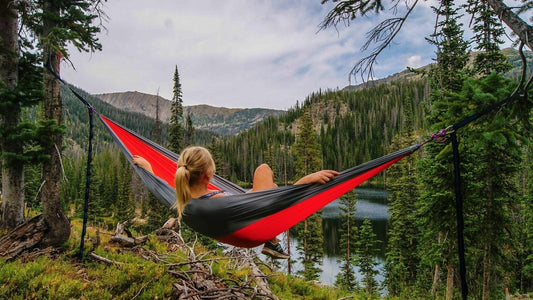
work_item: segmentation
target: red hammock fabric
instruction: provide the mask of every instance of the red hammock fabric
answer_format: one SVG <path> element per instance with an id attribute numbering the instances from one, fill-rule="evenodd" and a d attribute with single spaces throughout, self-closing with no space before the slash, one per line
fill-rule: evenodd
<path id="1" fill-rule="evenodd" d="M 183 220 L 194 230 L 225 243 L 241 247 L 255 247 L 275 237 L 298 223 L 328 204 L 401 159 L 417 150 L 421 145 L 415 145 L 379 158 L 341 172 L 335 179 L 325 184 L 311 184 L 290 186 L 249 193 L 232 183 L 218 176 L 214 176 L 210 188 L 224 190 L 229 196 L 212 199 L 192 199 L 185 209 Z M 100 117 L 119 145 L 127 159 L 131 162 L 132 155 L 141 155 L 152 164 L 154 175 L 134 165 L 134 168 L 151 192 L 163 203 L 171 208 L 175 201 L 174 176 L 178 155 L 123 127 L 102 116 Z"/>

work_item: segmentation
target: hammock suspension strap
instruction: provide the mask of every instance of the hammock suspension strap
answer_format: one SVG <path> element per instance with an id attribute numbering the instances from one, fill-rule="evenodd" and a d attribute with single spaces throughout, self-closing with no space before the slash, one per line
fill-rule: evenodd
<path id="1" fill-rule="evenodd" d="M 89 128 L 88 149 L 86 169 L 86 182 L 84 202 L 83 219 L 82 231 L 80 244 L 79 255 L 79 260 L 83 259 L 84 237 L 85 237 L 88 217 L 88 207 L 90 192 L 91 173 L 92 151 L 92 142 L 94 134 L 93 133 L 94 123 L 93 121 L 94 109 L 92 106 L 88 106 L 89 120 Z"/>
<path id="2" fill-rule="evenodd" d="M 92 151 L 92 142 L 94 135 L 93 131 L 94 125 L 93 116 L 96 111 L 82 96 L 73 89 L 56 73 L 53 70 L 50 66 L 48 60 L 45 67 L 57 80 L 65 85 L 82 103 L 86 105 L 88 109 L 89 119 L 89 125 L 88 148 L 87 160 L 86 169 L 86 182 L 84 200 L 83 221 L 81 238 L 79 252 L 79 259 L 82 260 L 83 258 L 84 238 L 86 234 L 86 230 L 88 218 L 88 207 L 90 192 L 91 173 Z"/>

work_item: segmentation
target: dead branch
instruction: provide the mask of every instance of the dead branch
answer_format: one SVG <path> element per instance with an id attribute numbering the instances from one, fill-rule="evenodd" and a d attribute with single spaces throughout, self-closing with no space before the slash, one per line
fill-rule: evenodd
<path id="1" fill-rule="evenodd" d="M 98 255 L 93 252 L 90 252 L 88 256 L 96 260 L 103 262 L 107 264 L 114 265 L 122 265 L 122 263 L 121 262 L 117 262 L 106 258 Z"/>
<path id="2" fill-rule="evenodd" d="M 132 247 L 144 244 L 148 239 L 148 236 L 142 236 L 138 238 L 133 237 L 133 236 L 126 226 L 127 225 L 127 221 L 123 223 L 118 223 L 116 228 L 115 233 L 110 239 L 110 242 L 117 243 L 125 247 Z M 126 232 L 126 235 L 122 234 Z"/>

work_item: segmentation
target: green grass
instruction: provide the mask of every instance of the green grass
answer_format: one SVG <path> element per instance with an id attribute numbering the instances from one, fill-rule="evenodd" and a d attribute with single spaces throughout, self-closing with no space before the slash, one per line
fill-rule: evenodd
<path id="1" fill-rule="evenodd" d="M 64 246 L 61 254 L 52 256 L 42 256 L 29 261 L 19 259 L 8 262 L 0 259 L 0 299 L 156 299 L 174 298 L 176 290 L 173 284 L 179 281 L 170 271 L 187 271 L 190 266 L 186 264 L 175 266 L 187 261 L 187 253 L 169 251 L 166 244 L 158 241 L 157 236 L 150 236 L 148 242 L 135 251 L 121 248 L 108 242 L 111 233 L 100 230 L 101 243 L 93 252 L 118 264 L 107 264 L 87 256 L 93 244 L 88 241 L 84 250 L 85 257 L 82 261 L 78 260 L 80 223 L 74 219 L 72 236 Z M 261 268 L 268 277 L 271 291 L 281 299 L 339 299 L 350 294 L 330 287 L 322 287 L 299 278 L 272 271 L 265 267 Z M 210 259 L 209 267 L 214 275 L 228 282 L 243 282 L 251 280 L 250 269 L 239 267 L 230 259 L 215 251 L 208 251 L 198 244 L 194 251 L 202 259 Z M 87 238 L 95 237 L 96 228 L 88 228 Z M 147 253 L 155 254 L 161 260 L 147 259 Z M 353 294 L 354 299 L 360 299 Z"/>

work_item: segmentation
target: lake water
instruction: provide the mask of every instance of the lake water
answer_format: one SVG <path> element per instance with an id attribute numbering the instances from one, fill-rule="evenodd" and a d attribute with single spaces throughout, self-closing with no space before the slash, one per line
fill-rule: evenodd
<path id="1" fill-rule="evenodd" d="M 383 190 L 359 188 L 355 191 L 357 192 L 356 216 L 357 226 L 361 225 L 365 217 L 371 220 L 373 229 L 377 239 L 381 241 L 380 249 L 376 258 L 378 274 L 376 278 L 379 284 L 383 281 L 384 265 L 386 243 L 387 219 L 389 218 L 388 207 L 386 203 L 389 193 Z M 340 248 L 339 243 L 340 209 L 340 202 L 337 200 L 323 208 L 323 214 L 324 254 L 323 263 L 321 267 L 320 281 L 328 285 L 333 285 L 337 274 L 339 273 L 340 267 L 338 260 L 342 258 L 344 254 Z M 294 274 L 303 267 L 297 262 L 298 258 L 297 241 L 291 238 L 291 258 L 295 261 L 291 265 L 291 272 Z M 280 261 L 282 270 L 287 272 L 288 266 L 287 261 Z M 280 236 L 282 244 L 286 250 L 286 237 Z M 354 269 L 359 280 L 361 277 L 358 272 L 357 268 Z"/>

